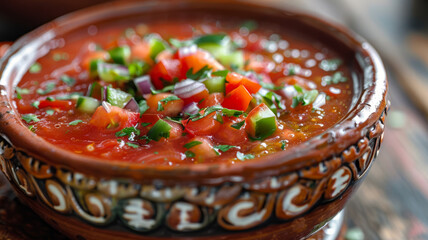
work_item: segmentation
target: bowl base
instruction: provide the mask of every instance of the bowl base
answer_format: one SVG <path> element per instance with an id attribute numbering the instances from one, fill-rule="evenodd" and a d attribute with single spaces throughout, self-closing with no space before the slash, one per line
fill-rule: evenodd
<path id="1" fill-rule="evenodd" d="M 344 211 L 346 210 L 342 210 L 322 228 L 313 235 L 311 237 L 304 239 L 307 240 L 343 240 L 346 230 L 346 225 L 344 222 Z"/>

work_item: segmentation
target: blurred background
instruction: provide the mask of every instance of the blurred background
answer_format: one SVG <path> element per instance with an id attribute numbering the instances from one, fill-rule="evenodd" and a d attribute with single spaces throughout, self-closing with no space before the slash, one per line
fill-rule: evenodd
<path id="1" fill-rule="evenodd" d="M 428 239 L 428 79 L 428 0 L 422 0 L 284 0 L 264 0 L 267 4 L 309 12 L 346 26 L 366 38 L 379 52 L 387 68 L 390 86 L 389 97 L 392 106 L 388 116 L 384 142 L 379 156 L 366 180 L 347 207 L 346 217 L 348 225 L 346 239 L 353 240 L 367 239 L 371 240 L 382 239 L 413 240 Z M 69 0 L 65 1 L 45 0 L 21 0 L 17 1 L 2 1 L 0 11 L 0 41 L 13 41 L 40 25 L 69 12 L 100 3 L 107 0 Z M 0 239 L 63 239 L 45 225 L 14 199 L 9 190 L 0 187 Z M 5 184 L 0 181 L 0 186 Z"/>

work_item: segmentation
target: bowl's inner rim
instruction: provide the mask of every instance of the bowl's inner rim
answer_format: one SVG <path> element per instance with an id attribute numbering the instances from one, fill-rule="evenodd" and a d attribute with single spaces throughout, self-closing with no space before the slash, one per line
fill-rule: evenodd
<path id="1" fill-rule="evenodd" d="M 119 169 L 154 172 L 164 172 L 167 176 L 169 171 L 182 171 L 188 173 L 189 171 L 200 174 L 224 171 L 238 173 L 247 170 L 255 170 L 262 166 L 272 170 L 277 166 L 293 160 L 294 164 L 286 169 L 294 169 L 323 160 L 328 155 L 324 154 L 320 155 L 316 147 L 326 142 L 339 140 L 347 134 L 356 135 L 351 133 L 357 128 L 364 131 L 380 117 L 373 118 L 374 107 L 382 106 L 385 97 L 386 87 L 386 74 L 382 63 L 377 53 L 365 40 L 341 27 L 305 14 L 291 13 L 276 9 L 249 4 L 245 7 L 261 14 L 265 12 L 274 13 L 279 17 L 289 15 L 297 16 L 313 26 L 321 27 L 331 35 L 353 44 L 356 53 L 356 57 L 365 73 L 361 84 L 355 88 L 359 97 L 355 98 L 354 105 L 350 107 L 349 112 L 339 123 L 320 135 L 312 138 L 302 144 L 283 152 L 272 153 L 266 157 L 262 157 L 235 165 L 231 169 L 230 165 L 218 163 L 169 167 L 170 166 L 147 166 L 143 164 L 137 164 L 109 161 L 98 158 L 80 155 L 58 148 L 30 132 L 20 120 L 18 114 L 14 114 L 15 118 L 15 130 L 27 131 L 28 143 L 36 141 L 45 149 L 52 149 L 64 159 L 64 161 L 52 161 L 47 154 L 43 154 L 28 151 L 39 157 L 55 164 L 59 164 L 79 170 L 79 164 L 85 161 L 87 166 L 102 165 L 112 171 Z M 154 1 L 134 3 L 111 3 L 79 11 L 65 16 L 45 25 L 26 35 L 17 41 L 6 55 L 0 62 L 1 79 L 0 84 L 6 87 L 7 94 L 7 101 L 11 102 L 14 87 L 20 79 L 21 71 L 25 72 L 39 56 L 33 54 L 35 49 L 39 49 L 46 42 L 61 34 L 91 23 L 118 17 L 122 18 L 134 14 L 146 11 L 159 9 L 161 4 Z M 172 4 L 176 7 L 207 7 L 225 8 L 226 6 L 214 5 L 209 6 L 211 1 L 203 3 L 193 0 L 178 3 L 169 0 L 163 4 Z M 12 143 L 20 149 L 26 149 L 26 145 L 11 139 Z M 13 84 L 7 84 L 13 75 L 15 76 Z M 332 153 L 338 153 L 344 149 L 333 149 Z M 228 6 L 239 8 L 243 3 Z M 327 144 L 326 148 L 330 148 L 332 144 Z M 307 160 L 298 163 L 302 158 Z M 16 68 L 19 61 L 20 67 Z M 11 136 L 9 132 L 6 137 Z"/>

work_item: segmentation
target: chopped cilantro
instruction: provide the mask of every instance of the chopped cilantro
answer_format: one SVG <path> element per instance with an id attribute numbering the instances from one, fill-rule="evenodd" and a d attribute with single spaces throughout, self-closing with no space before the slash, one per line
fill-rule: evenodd
<path id="1" fill-rule="evenodd" d="M 229 72 L 229 70 L 217 70 L 219 71 L 212 72 L 212 74 L 210 75 L 215 76 L 226 77 Z"/>
<path id="2" fill-rule="evenodd" d="M 188 143 L 187 143 L 183 146 L 187 149 L 189 149 L 195 146 L 202 144 L 202 142 L 198 141 L 193 141 Z"/>
<path id="3" fill-rule="evenodd" d="M 317 90 L 309 90 L 309 91 L 304 89 L 300 86 L 298 85 L 294 85 L 294 87 L 298 93 L 298 95 L 294 97 L 293 98 L 291 107 L 294 108 L 298 106 L 300 103 L 302 106 L 306 106 L 310 104 L 315 100 L 318 95 L 319 94 Z"/>
<path id="4" fill-rule="evenodd" d="M 39 109 L 39 106 L 40 102 L 39 101 L 35 101 L 30 104 L 37 109 Z"/>
<path id="5" fill-rule="evenodd" d="M 115 133 L 116 138 L 117 137 L 121 137 L 128 136 L 128 139 L 131 141 L 133 141 L 135 137 L 140 135 L 140 130 L 134 127 L 127 127 Z"/>
<path id="6" fill-rule="evenodd" d="M 55 61 L 66 60 L 70 57 L 69 56 L 67 53 L 63 52 L 59 53 L 54 53 L 52 57 L 52 59 Z"/>
<path id="7" fill-rule="evenodd" d="M 281 143 L 281 149 L 284 150 L 285 150 L 286 144 L 289 142 L 286 140 L 282 140 L 280 141 Z"/>
<path id="8" fill-rule="evenodd" d="M 63 75 L 62 75 L 60 79 L 62 79 L 60 80 L 66 84 L 66 85 L 71 87 L 72 86 L 76 83 L 76 82 L 75 78 L 73 78 L 65 74 Z"/>
<path id="9" fill-rule="evenodd" d="M 338 59 L 331 59 L 329 60 L 322 60 L 319 65 L 319 69 L 320 68 L 325 71 L 333 71 L 337 70 L 342 63 L 342 60 Z"/>
<path id="10" fill-rule="evenodd" d="M 39 63 L 35 62 L 37 63 L 32 64 L 29 69 L 29 73 L 35 74 L 40 72 L 42 68 L 40 64 L 41 63 Z"/>
<path id="11" fill-rule="evenodd" d="M 238 148 L 238 146 L 228 145 L 219 145 L 212 147 L 216 150 L 220 151 L 225 152 L 233 148 Z"/>
<path id="12" fill-rule="evenodd" d="M 17 99 L 22 99 L 22 95 L 28 94 L 31 92 L 27 89 L 25 88 L 21 88 L 17 87 L 15 88 Z"/>
<path id="13" fill-rule="evenodd" d="M 244 161 L 249 159 L 253 159 L 256 157 L 252 154 L 245 154 L 238 151 L 236 155 L 239 160 Z"/>
<path id="14" fill-rule="evenodd" d="M 181 99 L 174 95 L 170 95 L 172 96 L 169 96 L 163 99 L 158 102 L 158 106 L 157 111 L 163 111 L 164 109 L 164 104 L 165 106 L 168 102 L 176 100 L 180 100 Z"/>
<path id="15" fill-rule="evenodd" d="M 41 95 L 45 95 L 51 92 L 52 92 L 56 85 L 55 83 L 51 82 L 47 84 L 46 85 L 45 90 L 39 88 L 38 90 L 37 88 L 37 93 Z"/>
<path id="16" fill-rule="evenodd" d="M 146 101 L 144 100 L 140 100 L 139 105 L 138 103 L 139 107 L 140 116 L 146 112 L 149 108 L 149 106 L 148 106 Z"/>
<path id="17" fill-rule="evenodd" d="M 191 158 L 195 157 L 195 153 L 194 153 L 191 151 L 187 150 L 184 154 L 187 156 L 185 157 Z"/>
<path id="18" fill-rule="evenodd" d="M 58 96 L 56 96 L 56 99 L 61 100 L 65 100 L 76 99 L 76 100 L 80 97 L 78 96 L 83 96 L 83 94 L 79 92 L 74 92 L 69 94 Z"/>
<path id="19" fill-rule="evenodd" d="M 140 146 L 136 144 L 128 142 L 126 142 L 126 146 L 127 145 L 133 148 L 139 148 Z"/>
<path id="20" fill-rule="evenodd" d="M 245 124 L 245 120 L 238 122 L 231 125 L 231 127 L 236 129 L 239 130 L 240 130 L 243 125 Z"/>
<path id="21" fill-rule="evenodd" d="M 193 73 L 193 68 L 191 68 L 187 71 L 186 76 L 189 79 L 197 80 L 206 78 L 211 76 L 211 72 L 212 72 L 210 67 L 208 67 L 208 65 L 203 66 L 200 70 L 195 73 Z"/>
<path id="22" fill-rule="evenodd" d="M 34 125 L 29 125 L 28 128 L 30 131 L 35 132 L 36 129 L 35 129 Z"/>
<path id="23" fill-rule="evenodd" d="M 151 125 L 151 123 L 149 122 L 144 122 L 140 124 L 142 125 L 140 126 L 145 127 Z"/>
<path id="24" fill-rule="evenodd" d="M 46 100 L 51 102 L 56 100 L 52 97 L 47 97 Z"/>
<path id="25" fill-rule="evenodd" d="M 77 119 L 79 120 L 75 120 L 69 123 L 69 125 L 73 125 L 74 126 L 78 124 L 83 122 L 84 121 Z"/>
<path id="26" fill-rule="evenodd" d="M 38 119 L 38 117 L 34 114 L 24 114 L 26 115 L 22 115 L 22 119 L 28 123 L 33 122 L 31 121 L 36 122 L 40 121 L 40 119 Z"/>
<path id="27" fill-rule="evenodd" d="M 174 85 L 171 85 L 167 86 L 160 90 L 150 89 L 151 90 L 151 94 L 155 95 L 160 93 L 169 92 L 173 90 L 174 90 Z"/>
<path id="28" fill-rule="evenodd" d="M 224 108 L 220 106 L 210 106 L 212 107 L 203 108 L 201 112 L 203 112 L 203 114 L 198 113 L 190 115 L 189 120 L 194 121 L 200 120 L 201 119 L 214 112 L 219 111 L 223 114 L 222 115 L 230 117 L 238 117 L 242 115 L 246 115 L 246 113 L 242 111 Z"/>
<path id="29" fill-rule="evenodd" d="M 262 81 L 259 82 L 259 83 L 263 88 L 273 91 L 279 90 L 283 89 L 283 86 L 277 86 L 271 83 L 266 83 Z"/>

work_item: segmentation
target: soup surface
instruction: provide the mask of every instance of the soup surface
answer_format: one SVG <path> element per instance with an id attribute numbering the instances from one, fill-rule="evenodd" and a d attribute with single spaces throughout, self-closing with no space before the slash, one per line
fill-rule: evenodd
<path id="1" fill-rule="evenodd" d="M 52 41 L 51 51 L 37 60 L 27 72 L 16 88 L 14 102 L 24 122 L 30 130 L 53 144 L 78 154 L 100 157 L 106 160 L 136 162 L 144 164 L 175 165 L 221 162 L 237 163 L 278 151 L 284 151 L 317 135 L 336 124 L 348 111 L 353 93 L 353 89 L 350 72 L 340 55 L 317 39 L 310 39 L 285 31 L 286 27 L 260 21 L 211 16 L 196 16 L 192 18 L 159 19 L 92 26 L 79 32 L 61 37 Z"/>

